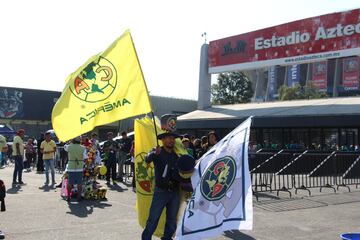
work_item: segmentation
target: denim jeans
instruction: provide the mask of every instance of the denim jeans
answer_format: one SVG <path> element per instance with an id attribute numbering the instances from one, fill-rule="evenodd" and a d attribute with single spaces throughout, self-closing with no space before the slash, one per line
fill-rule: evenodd
<path id="1" fill-rule="evenodd" d="M 16 178 L 18 177 L 18 182 L 22 182 L 22 178 L 23 164 L 23 156 L 19 155 L 20 156 L 14 156 L 15 164 L 15 166 L 13 174 L 13 182 L 16 182 Z"/>
<path id="2" fill-rule="evenodd" d="M 5 165 L 6 163 L 6 157 L 5 154 L 7 153 L 4 153 L 0 152 L 0 167 Z"/>
<path id="3" fill-rule="evenodd" d="M 160 189 L 156 187 L 154 193 L 146 226 L 142 234 L 142 240 L 150 240 L 157 227 L 162 211 L 166 206 L 166 221 L 164 233 L 162 240 L 171 240 L 173 235 L 176 230 L 176 220 L 179 209 L 180 204 L 180 200 L 179 191 L 171 192 L 166 190 Z"/>
<path id="4" fill-rule="evenodd" d="M 51 170 L 52 182 L 53 183 L 55 183 L 55 174 L 54 159 L 50 159 L 48 160 L 44 160 L 45 168 L 46 182 L 48 185 L 49 181 L 49 169 Z"/>
<path id="5" fill-rule="evenodd" d="M 121 151 L 119 151 L 118 166 L 118 172 L 120 180 L 124 179 L 123 178 L 124 172 L 123 174 L 123 169 L 124 163 L 127 159 L 127 154 L 125 152 Z"/>

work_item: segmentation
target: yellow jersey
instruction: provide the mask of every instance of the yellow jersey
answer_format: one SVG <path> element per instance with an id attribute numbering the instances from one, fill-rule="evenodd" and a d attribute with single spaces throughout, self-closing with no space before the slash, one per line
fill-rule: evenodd
<path id="1" fill-rule="evenodd" d="M 52 140 L 51 139 L 48 143 L 45 139 L 41 144 L 40 149 L 44 150 L 43 151 L 43 160 L 49 160 L 54 159 L 55 154 L 54 149 L 54 147 L 56 151 L 56 143 Z"/>

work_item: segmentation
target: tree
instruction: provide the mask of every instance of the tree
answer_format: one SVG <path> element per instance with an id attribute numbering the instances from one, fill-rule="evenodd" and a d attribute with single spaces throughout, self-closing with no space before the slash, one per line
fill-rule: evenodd
<path id="1" fill-rule="evenodd" d="M 240 72 L 231 72 L 229 73 L 223 73 L 219 74 L 217 79 L 217 83 L 212 85 L 211 89 L 212 99 L 213 104 L 228 104 L 245 103 L 250 102 L 253 95 L 252 84 L 248 77 L 244 73 Z"/>
<path id="2" fill-rule="evenodd" d="M 320 92 L 318 89 L 311 85 L 302 86 L 298 84 L 293 87 L 289 87 L 285 85 L 281 86 L 279 89 L 279 99 L 282 101 L 290 100 L 303 99 L 317 99 L 327 97 L 327 94 L 324 92 Z"/>

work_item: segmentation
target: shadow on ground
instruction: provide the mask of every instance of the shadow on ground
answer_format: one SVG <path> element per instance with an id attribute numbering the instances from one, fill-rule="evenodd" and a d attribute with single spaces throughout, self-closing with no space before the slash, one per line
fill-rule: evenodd
<path id="1" fill-rule="evenodd" d="M 39 187 L 39 189 L 44 191 L 45 192 L 49 192 L 50 190 L 54 190 L 55 191 L 57 189 L 55 185 L 44 185 L 41 187 Z"/>
<path id="2" fill-rule="evenodd" d="M 107 185 L 108 189 L 113 191 L 122 192 L 126 191 L 129 189 L 124 189 L 120 186 L 117 184 L 113 184 L 115 185 Z"/>
<path id="3" fill-rule="evenodd" d="M 104 208 L 113 206 L 110 204 L 105 202 L 91 201 L 83 200 L 85 201 L 77 202 L 69 202 L 68 205 L 70 212 L 65 212 L 68 214 L 74 215 L 80 218 L 85 218 L 89 215 L 93 213 L 94 208 L 104 209 Z"/>
<path id="4" fill-rule="evenodd" d="M 252 240 L 256 239 L 239 231 L 235 230 L 231 231 L 226 231 L 224 234 L 224 236 L 228 237 L 230 239 L 239 240 L 237 239 L 248 240 Z"/>
<path id="5" fill-rule="evenodd" d="M 19 185 L 14 185 L 5 192 L 8 194 L 16 194 L 20 191 L 22 191 L 21 188 L 21 186 Z"/>

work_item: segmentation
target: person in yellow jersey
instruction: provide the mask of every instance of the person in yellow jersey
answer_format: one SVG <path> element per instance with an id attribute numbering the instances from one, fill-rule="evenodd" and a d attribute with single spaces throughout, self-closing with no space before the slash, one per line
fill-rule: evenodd
<path id="1" fill-rule="evenodd" d="M 49 170 L 51 171 L 52 181 L 52 186 L 56 184 L 55 179 L 55 159 L 56 147 L 56 143 L 51 139 L 51 135 L 48 131 L 45 135 L 45 140 L 41 143 L 40 148 L 40 150 L 43 155 L 43 159 L 45 166 L 45 168 L 46 182 L 44 183 L 46 186 L 49 185 Z"/>
<path id="2" fill-rule="evenodd" d="M 22 180 L 23 162 L 24 148 L 24 144 L 23 140 L 25 133 L 26 132 L 22 129 L 18 130 L 16 135 L 13 140 L 13 150 L 12 155 L 15 161 L 15 166 L 13 176 L 13 185 L 20 184 L 24 184 Z M 18 177 L 18 182 L 16 182 L 16 178 Z"/>
<path id="3" fill-rule="evenodd" d="M 7 147 L 7 143 L 6 138 L 2 135 L 0 133 L 0 168 L 4 167 L 6 164 L 6 159 Z"/>

